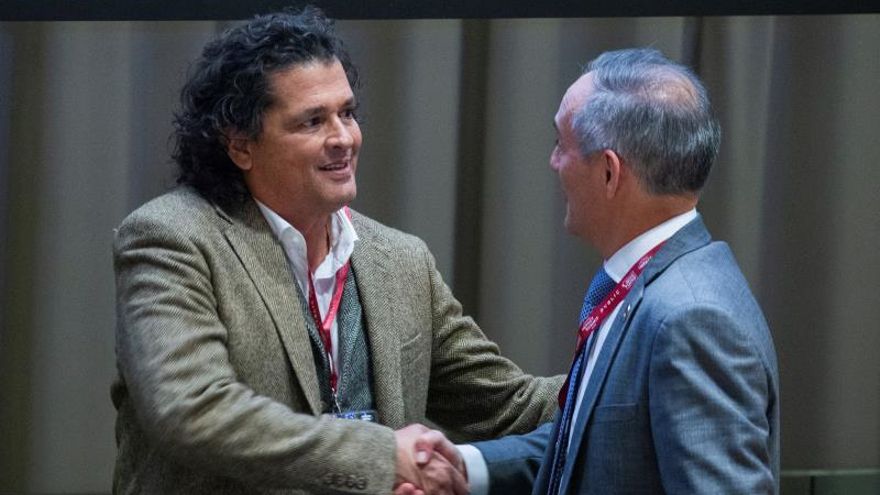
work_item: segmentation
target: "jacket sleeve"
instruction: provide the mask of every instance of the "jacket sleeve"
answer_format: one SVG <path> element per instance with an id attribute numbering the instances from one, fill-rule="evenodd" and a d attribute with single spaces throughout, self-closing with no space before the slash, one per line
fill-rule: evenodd
<path id="1" fill-rule="evenodd" d="M 528 494 L 532 493 L 534 483 L 543 460 L 547 455 L 546 450 L 556 432 L 554 423 L 546 423 L 526 435 L 510 435 L 500 439 L 474 443 L 473 446 L 479 450 L 485 460 L 489 475 L 489 495 L 505 495 Z"/>
<path id="2" fill-rule="evenodd" d="M 130 402 L 144 436 L 152 446 L 182 465 L 240 481 L 251 486 L 304 489 L 310 493 L 390 493 L 394 478 L 395 443 L 392 430 L 378 425 L 296 413 L 286 405 L 260 395 L 239 380 L 228 358 L 227 331 L 218 315 L 210 268 L 202 249 L 186 226 L 142 215 L 124 222 L 117 233 L 113 250 L 117 289 L 117 363 L 126 391 L 122 400 Z"/>
<path id="3" fill-rule="evenodd" d="M 685 308 L 665 318 L 654 341 L 649 374 L 649 398 L 651 423 L 663 487 L 668 493 L 734 493 L 771 494 L 779 491 L 773 472 L 771 446 L 771 421 L 767 418 L 772 396 L 772 372 L 751 332 L 747 327 L 749 319 L 717 307 L 704 304 Z"/>
<path id="4" fill-rule="evenodd" d="M 430 281 L 433 336 L 430 380 L 427 412 L 428 418 L 444 428 L 453 439 L 467 441 L 489 439 L 508 434 L 529 432 L 543 423 L 551 420 L 558 409 L 557 395 L 564 376 L 548 377 L 535 377 L 525 373 L 510 360 L 500 355 L 497 345 L 488 339 L 471 318 L 462 315 L 462 308 L 440 276 L 433 258 L 425 247 L 425 255 Z"/>

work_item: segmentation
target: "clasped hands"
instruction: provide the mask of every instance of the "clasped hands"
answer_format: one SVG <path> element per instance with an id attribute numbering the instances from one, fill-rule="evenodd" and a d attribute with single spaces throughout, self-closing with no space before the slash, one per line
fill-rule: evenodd
<path id="1" fill-rule="evenodd" d="M 394 432 L 397 445 L 397 466 L 394 495 L 423 495 L 444 494 L 465 495 L 469 494 L 465 465 L 457 449 L 442 433 L 419 424 L 413 424 Z"/>

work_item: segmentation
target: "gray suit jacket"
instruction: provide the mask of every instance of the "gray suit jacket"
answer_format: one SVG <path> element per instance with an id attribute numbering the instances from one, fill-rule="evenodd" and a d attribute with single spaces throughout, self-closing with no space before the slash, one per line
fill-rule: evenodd
<path id="1" fill-rule="evenodd" d="M 434 261 L 423 242 L 353 212 L 353 221 L 360 239 L 351 258 L 364 312 L 374 380 L 373 393 L 381 425 L 319 416 L 323 409 L 313 357 L 303 313 L 283 250 L 253 200 L 237 208 L 219 208 L 189 188 L 179 188 L 144 205 L 125 220 L 116 232 L 114 255 L 117 289 L 117 362 L 119 375 L 111 390 L 117 413 L 118 458 L 114 479 L 115 493 L 389 493 L 395 473 L 395 446 L 392 429 L 431 419 L 455 437 L 479 439 L 519 431 L 528 431 L 553 414 L 560 379 L 533 378 L 499 355 L 497 348 L 463 312 L 435 268 Z"/>
<path id="2" fill-rule="evenodd" d="M 699 217 L 674 235 L 653 258 L 624 301 L 598 357 L 577 417 L 561 482 L 561 493 L 572 494 L 765 494 L 779 492 L 779 408 L 777 360 L 767 325 L 726 243 L 712 241 Z M 542 493 L 547 488 L 552 449 L 547 449 L 556 438 L 557 421 L 530 434 L 476 444 L 489 464 L 492 494 L 529 493 Z"/>

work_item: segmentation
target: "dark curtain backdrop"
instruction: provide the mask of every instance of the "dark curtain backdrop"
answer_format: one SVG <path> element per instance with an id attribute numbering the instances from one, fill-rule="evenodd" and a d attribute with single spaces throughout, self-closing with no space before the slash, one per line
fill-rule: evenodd
<path id="1" fill-rule="evenodd" d="M 542 375 L 566 371 L 581 294 L 599 259 L 562 229 L 563 204 L 557 181 L 547 164 L 553 138 L 552 119 L 565 88 L 579 75 L 582 65 L 603 50 L 649 44 L 695 67 L 707 83 L 724 129 L 722 151 L 699 208 L 716 237 L 729 241 L 770 321 L 780 360 L 783 421 L 783 469 L 880 468 L 880 257 L 880 138 L 880 15 L 845 16 L 499 20 L 345 21 L 338 26 L 363 74 L 364 147 L 359 170 L 360 195 L 354 207 L 427 240 L 448 283 L 501 350 L 530 372 Z M 0 454 L 0 492 L 103 492 L 109 489 L 115 450 L 109 385 L 114 375 L 114 297 L 110 248 L 113 229 L 129 211 L 172 186 L 174 168 L 169 162 L 170 116 L 186 70 L 206 40 L 226 25 L 213 22 L 59 22 L 55 23 L 0 23 Z"/>

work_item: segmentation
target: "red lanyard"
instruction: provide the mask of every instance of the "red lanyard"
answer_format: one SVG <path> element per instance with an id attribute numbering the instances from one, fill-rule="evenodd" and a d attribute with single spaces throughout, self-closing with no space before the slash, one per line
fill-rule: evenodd
<path id="1" fill-rule="evenodd" d="M 327 356 L 330 372 L 330 384 L 335 403 L 337 390 L 338 376 L 334 362 L 332 348 L 331 329 L 340 305 L 345 284 L 350 267 L 350 261 L 348 261 L 336 272 L 334 293 L 327 311 L 326 315 L 322 320 L 315 290 L 312 274 L 310 268 L 308 272 L 309 294 L 309 308 L 313 319 L 318 329 Z M 351 219 L 350 211 L 346 205 L 344 209 L 345 214 Z"/>
<path id="2" fill-rule="evenodd" d="M 309 308 L 318 330 L 325 350 L 327 355 L 330 371 L 330 384 L 334 397 L 336 394 L 338 377 L 334 363 L 332 351 L 331 329 L 337 313 L 342 297 L 346 280 L 350 265 L 350 262 L 346 262 L 346 264 L 337 271 L 335 279 L 335 290 L 325 317 L 321 318 L 320 310 L 318 304 L 311 272 L 309 270 Z"/>
<path id="3" fill-rule="evenodd" d="M 602 301 L 593 308 L 587 317 L 579 326 L 575 357 L 579 354 L 581 348 L 590 336 L 626 297 L 644 268 L 666 241 L 663 241 L 650 250 L 635 263 L 621 280 Z M 572 376 L 568 376 L 560 392 L 559 399 L 560 409 L 564 406 L 569 381 Z"/>
<path id="4" fill-rule="evenodd" d="M 655 254 L 662 246 L 662 242 L 653 248 L 635 263 L 617 285 L 611 291 L 602 302 L 595 306 L 587 317 L 581 324 L 578 333 L 578 337 L 576 349 L 576 353 L 580 351 L 581 347 L 589 337 L 600 325 L 604 320 L 628 294 L 636 280 L 647 264 Z"/>

